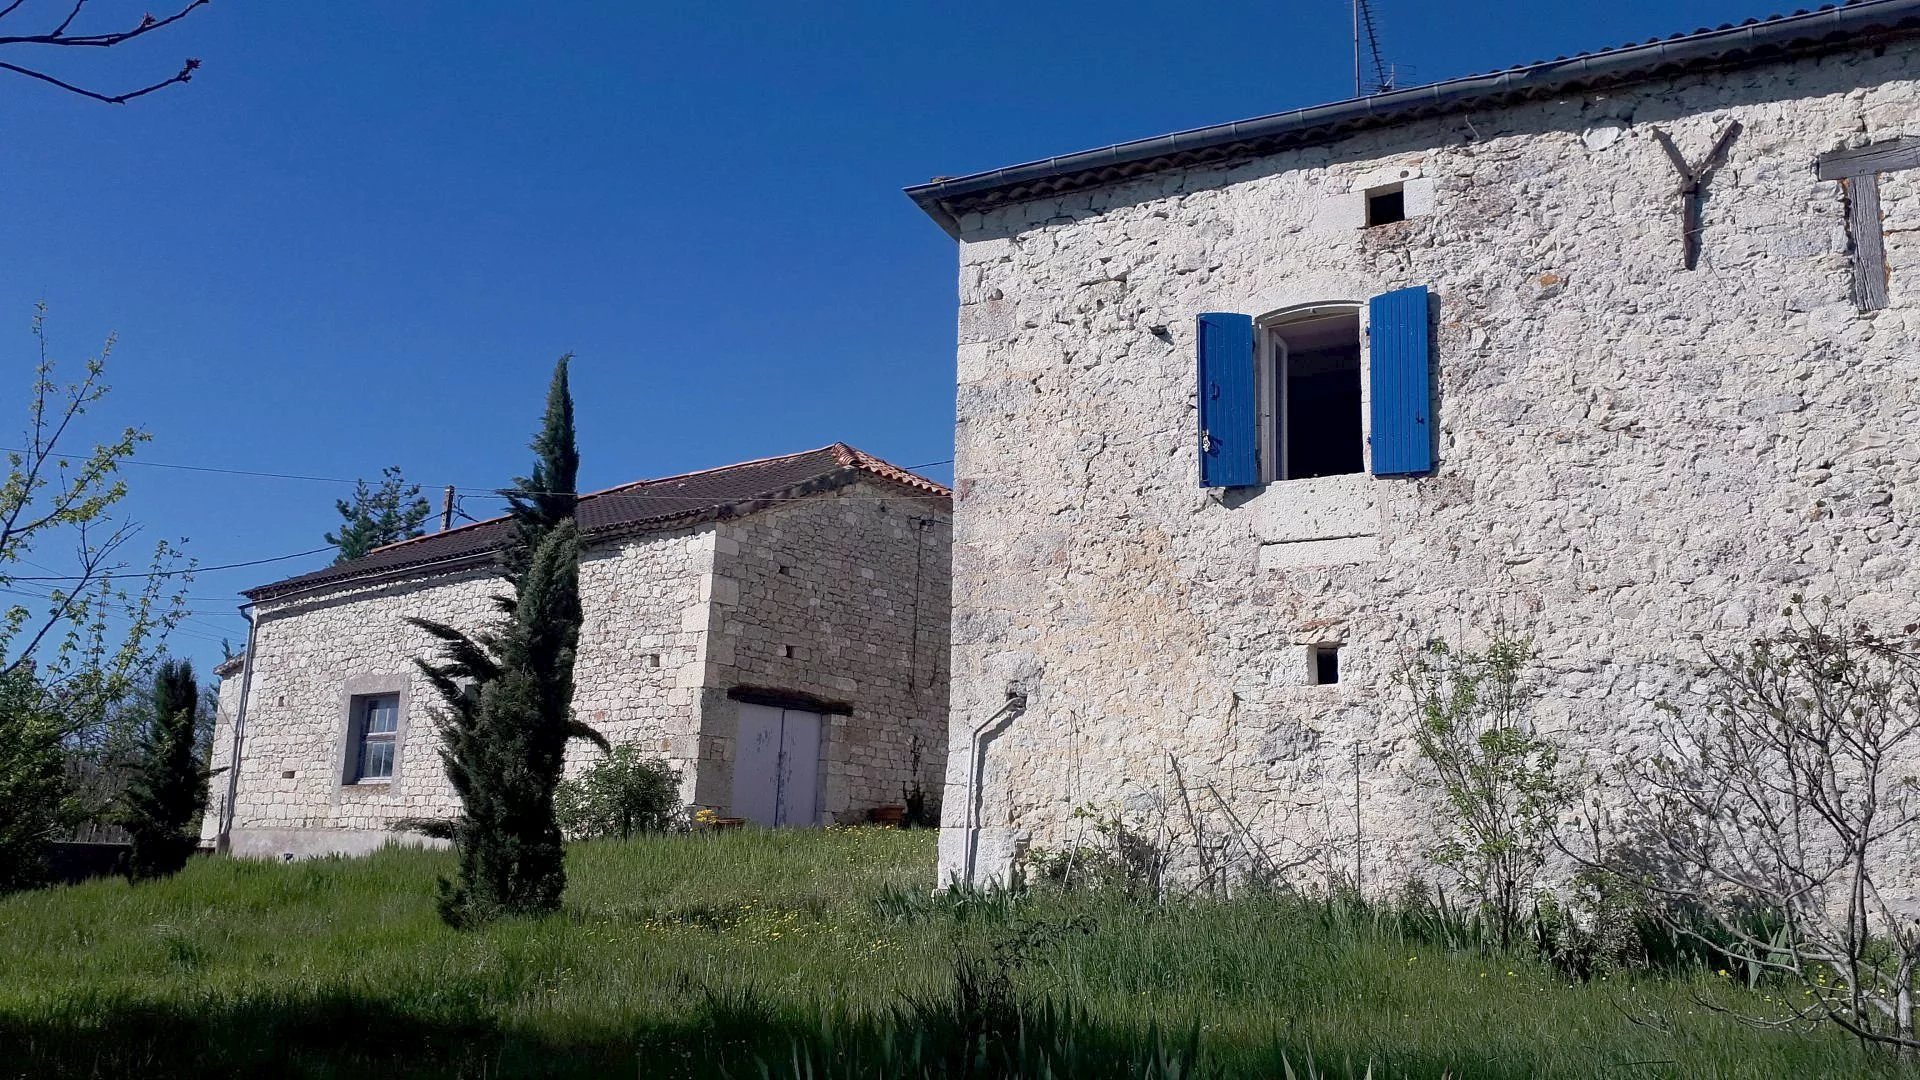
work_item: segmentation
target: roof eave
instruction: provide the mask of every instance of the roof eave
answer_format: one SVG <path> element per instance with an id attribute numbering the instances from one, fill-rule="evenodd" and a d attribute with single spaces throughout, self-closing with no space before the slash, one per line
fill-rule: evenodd
<path id="1" fill-rule="evenodd" d="M 240 591 L 240 595 L 255 603 L 318 595 L 338 589 L 367 587 L 403 580 L 453 573 L 495 563 L 498 549 L 490 548 L 484 551 L 464 554 L 407 565 L 387 567 L 314 582 L 300 582 L 297 578 Z"/>
<path id="2" fill-rule="evenodd" d="M 960 238 L 960 216 L 973 211 L 1091 188 L 1171 168 L 1256 156 L 1293 146 L 1331 140 L 1361 130 L 1559 92 L 1597 89 L 1660 77 L 1677 69 L 1740 66 L 1864 44 L 1880 35 L 1902 35 L 1920 30 L 1920 0 L 1861 0 L 1855 3 L 1535 64 L 1376 95 L 1179 132 L 909 187 L 905 193 L 951 236 Z"/>

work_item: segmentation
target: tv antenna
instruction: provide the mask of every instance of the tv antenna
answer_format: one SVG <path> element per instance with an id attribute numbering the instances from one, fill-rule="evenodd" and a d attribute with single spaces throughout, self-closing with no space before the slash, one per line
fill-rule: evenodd
<path id="1" fill-rule="evenodd" d="M 1389 92 L 1396 89 L 1396 71 L 1383 57 L 1372 6 L 1369 0 L 1351 0 L 1353 28 L 1354 96 L 1358 98 Z M 1363 44 L 1371 63 L 1373 78 L 1369 85 L 1363 74 Z"/>

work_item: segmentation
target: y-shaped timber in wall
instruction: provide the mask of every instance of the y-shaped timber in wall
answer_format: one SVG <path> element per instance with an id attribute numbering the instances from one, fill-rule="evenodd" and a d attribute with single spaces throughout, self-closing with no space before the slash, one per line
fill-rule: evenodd
<path id="1" fill-rule="evenodd" d="M 1727 126 L 1704 157 L 1696 165 L 1688 163 L 1670 136 L 1664 131 L 1656 127 L 1653 132 L 1681 178 L 1679 193 L 1682 199 L 1683 217 L 1682 225 L 1683 261 L 1686 270 L 1696 269 L 1700 250 L 1701 206 L 1706 184 L 1724 159 L 1731 142 L 1741 131 L 1741 124 L 1736 120 Z"/>
<path id="2" fill-rule="evenodd" d="M 1920 137 L 1907 137 L 1827 154 L 1817 159 L 1818 178 L 1839 181 L 1847 195 L 1848 227 L 1853 249 L 1853 298 L 1861 311 L 1881 310 L 1888 304 L 1888 273 L 1882 229 L 1878 179 L 1879 173 L 1920 167 Z"/>

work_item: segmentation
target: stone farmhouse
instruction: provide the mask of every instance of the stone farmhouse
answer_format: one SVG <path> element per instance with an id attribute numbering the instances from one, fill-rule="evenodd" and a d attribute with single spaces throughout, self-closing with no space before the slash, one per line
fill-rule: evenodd
<path id="1" fill-rule="evenodd" d="M 578 513 L 588 545 L 580 568 L 584 618 L 576 670 L 575 713 L 616 743 L 634 743 L 676 765 L 688 804 L 773 827 L 861 820 L 871 807 L 900 804 L 907 789 L 936 793 L 944 765 L 948 653 L 950 506 L 946 488 L 841 443 L 821 449 L 628 485 L 581 497 Z M 503 587 L 493 561 L 506 524 L 496 519 L 376 549 L 362 558 L 249 590 L 253 624 L 245 656 L 224 666 L 213 765 L 240 764 L 212 784 L 205 839 L 236 854 L 268 856 L 366 852 L 388 842 L 395 819 L 453 815 L 458 807 L 436 749 L 433 694 L 414 662 L 433 655 L 433 639 L 402 621 L 411 615 L 475 629 L 497 618 L 490 599 Z M 600 751 L 576 743 L 568 767 L 575 771 Z"/>
<path id="2" fill-rule="evenodd" d="M 1088 828 L 1076 808 L 1160 815 L 1170 831 L 1246 836 L 1304 870 L 1383 888 L 1420 866 L 1439 804 L 1418 775 L 1410 706 L 1392 676 L 1430 638 L 1472 643 L 1500 625 L 1533 635 L 1548 688 L 1538 720 L 1600 766 L 1647 746 L 1663 723 L 1658 701 L 1698 701 L 1703 658 L 1767 630 L 1790 593 L 1831 598 L 1880 626 L 1914 621 L 1920 576 L 1920 292 L 1920 2 L 1867 0 L 1078 153 L 913 187 L 908 194 L 960 244 L 952 704 L 941 877 L 993 879 L 1028 845 L 1064 847 Z"/>

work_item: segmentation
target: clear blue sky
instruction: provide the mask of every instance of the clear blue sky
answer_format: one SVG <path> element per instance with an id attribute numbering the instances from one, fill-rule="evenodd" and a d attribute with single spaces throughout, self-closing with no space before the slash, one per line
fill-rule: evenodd
<path id="1" fill-rule="evenodd" d="M 31 354 L 30 309 L 45 299 L 57 356 L 76 362 L 117 331 L 112 396 L 97 425 L 143 424 L 152 460 L 354 478 L 396 463 L 424 487 L 502 485 L 522 469 L 553 358 L 573 350 L 585 488 L 845 441 L 907 466 L 951 457 L 955 260 L 954 244 L 900 193 L 905 184 L 1351 96 L 1346 3 L 1212 2 L 697 4 L 475 0 L 219 1 L 172 29 L 111 53 L 56 58 L 60 73 L 116 90 L 171 73 L 188 54 L 205 62 L 194 82 L 121 107 L 96 104 L 0 72 L 0 344 L 14 356 L 0 385 L 0 431 L 17 432 Z M 1769 12 L 1729 0 L 1592 4 L 1378 1 L 1385 51 L 1422 83 Z M 336 485 L 132 468 L 127 514 L 210 565 L 303 551 L 335 524 Z M 222 636 L 244 640 L 235 591 L 325 562 L 315 558 L 200 576 L 174 651 L 207 662 Z M 92 0 L 97 18 L 115 25 L 173 0 Z M 8 25 L 48 17 L 56 0 L 30 0 Z"/>

